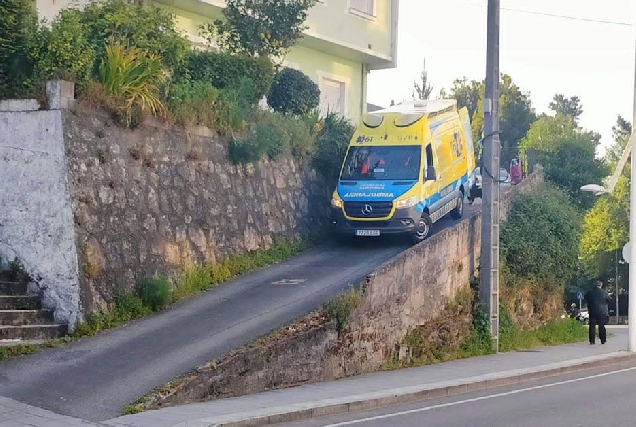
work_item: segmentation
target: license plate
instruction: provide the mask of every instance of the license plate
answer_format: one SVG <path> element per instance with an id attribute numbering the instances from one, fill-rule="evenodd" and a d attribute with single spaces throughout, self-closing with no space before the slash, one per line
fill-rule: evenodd
<path id="1" fill-rule="evenodd" d="M 356 230 L 356 236 L 380 236 L 380 230 Z"/>

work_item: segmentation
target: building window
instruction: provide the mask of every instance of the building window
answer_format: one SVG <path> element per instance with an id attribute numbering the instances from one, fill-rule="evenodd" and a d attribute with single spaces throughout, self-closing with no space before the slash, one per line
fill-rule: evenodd
<path id="1" fill-rule="evenodd" d="M 328 78 L 322 78 L 320 88 L 321 93 L 320 106 L 321 112 L 324 116 L 328 113 L 337 113 L 344 116 L 345 114 L 345 106 L 346 84 L 343 82 Z"/>
<path id="2" fill-rule="evenodd" d="M 353 11 L 365 14 L 371 16 L 375 16 L 375 0 L 350 0 L 350 9 Z"/>

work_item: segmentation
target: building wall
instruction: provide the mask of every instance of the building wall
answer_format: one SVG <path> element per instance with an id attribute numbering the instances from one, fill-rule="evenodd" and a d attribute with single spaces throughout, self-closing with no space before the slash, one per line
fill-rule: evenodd
<path id="1" fill-rule="evenodd" d="M 392 40 L 391 25 L 392 21 L 391 10 L 391 0 L 367 0 L 373 3 L 374 16 L 358 12 L 354 7 L 366 2 L 358 0 L 321 0 L 310 11 L 307 22 L 309 27 L 308 34 L 327 39 L 363 50 L 369 50 L 388 57 L 392 56 Z"/>
<path id="2" fill-rule="evenodd" d="M 326 113 L 328 109 L 337 112 L 357 123 L 360 119 L 366 104 L 366 85 L 367 73 L 363 71 L 363 64 L 349 61 L 327 54 L 303 47 L 299 45 L 287 55 L 284 64 L 287 66 L 298 69 L 309 76 L 321 88 L 321 102 L 320 107 L 322 112 Z M 339 85 L 341 89 L 341 95 L 340 102 L 336 102 L 336 96 L 328 96 L 332 93 L 336 93 Z"/>

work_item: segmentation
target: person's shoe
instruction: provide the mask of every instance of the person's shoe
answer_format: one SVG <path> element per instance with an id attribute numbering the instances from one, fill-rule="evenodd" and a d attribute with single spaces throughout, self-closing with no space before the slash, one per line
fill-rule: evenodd
<path id="1" fill-rule="evenodd" d="M 595 345 L 595 342 L 590 342 L 590 345 Z"/>
<path id="2" fill-rule="evenodd" d="M 602 341 L 601 343 L 603 346 L 606 342 L 607 341 Z"/>

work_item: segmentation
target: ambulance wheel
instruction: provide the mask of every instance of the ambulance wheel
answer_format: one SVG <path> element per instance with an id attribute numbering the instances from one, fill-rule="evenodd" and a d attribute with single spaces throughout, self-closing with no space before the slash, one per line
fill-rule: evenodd
<path id="1" fill-rule="evenodd" d="M 455 208 L 450 212 L 451 218 L 455 219 L 456 220 L 461 219 L 463 215 L 463 193 L 460 193 L 460 195 L 457 199 L 457 204 Z"/>
<path id="2" fill-rule="evenodd" d="M 423 213 L 417 225 L 415 230 L 410 237 L 413 244 L 417 244 L 425 240 L 430 235 L 432 226 L 432 221 L 427 213 Z"/>

